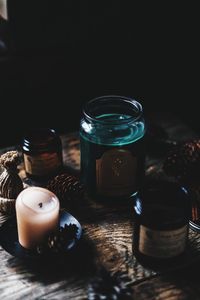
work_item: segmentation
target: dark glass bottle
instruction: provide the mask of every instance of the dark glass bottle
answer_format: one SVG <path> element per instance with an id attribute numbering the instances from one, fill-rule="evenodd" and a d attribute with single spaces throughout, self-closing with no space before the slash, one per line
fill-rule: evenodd
<path id="1" fill-rule="evenodd" d="M 146 186 L 144 190 L 135 197 L 134 210 L 133 253 L 140 262 L 146 265 L 155 267 L 168 266 L 171 264 L 178 263 L 178 259 L 182 258 L 187 246 L 189 221 L 191 213 L 191 206 L 190 199 L 187 192 L 184 188 L 179 186 L 174 183 L 164 182 L 160 182 L 159 185 L 153 184 L 150 186 Z"/>
<path id="2" fill-rule="evenodd" d="M 128 199 L 136 193 L 142 183 L 144 176 L 144 164 L 145 160 L 144 149 L 144 144 L 145 124 L 143 116 L 143 112 L 141 104 L 130 98 L 119 96 L 103 96 L 87 102 L 83 110 L 83 116 L 81 120 L 80 130 L 81 152 L 81 178 L 90 196 L 101 201 L 109 199 L 122 200 Z"/>
<path id="3" fill-rule="evenodd" d="M 24 165 L 27 176 L 32 179 L 38 181 L 43 181 L 47 180 L 58 173 L 61 169 L 63 165 L 62 154 L 62 145 L 61 140 L 58 134 L 56 134 L 55 130 L 47 128 L 40 128 L 29 131 L 23 140 L 23 144 L 22 149 L 23 149 Z"/>

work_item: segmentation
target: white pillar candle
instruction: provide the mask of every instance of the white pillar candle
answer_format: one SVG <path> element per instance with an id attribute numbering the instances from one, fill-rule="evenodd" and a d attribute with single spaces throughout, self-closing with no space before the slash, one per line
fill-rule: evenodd
<path id="1" fill-rule="evenodd" d="M 18 196 L 16 200 L 16 212 L 17 222 L 18 236 L 19 242 L 23 247 L 28 248 L 33 248 L 37 245 L 41 243 L 49 233 L 57 229 L 59 221 L 59 210 L 60 206 L 59 201 L 55 194 L 44 188 L 38 187 L 28 187 L 21 192 Z"/>
<path id="2" fill-rule="evenodd" d="M 3 18 L 7 20 L 8 19 L 7 8 L 7 0 L 0 0 L 0 14 Z"/>

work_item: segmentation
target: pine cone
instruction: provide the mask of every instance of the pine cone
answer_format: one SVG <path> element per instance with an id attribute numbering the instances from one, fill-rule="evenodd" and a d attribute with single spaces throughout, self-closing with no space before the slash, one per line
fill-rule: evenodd
<path id="1" fill-rule="evenodd" d="M 66 246 L 66 240 L 65 240 L 63 235 L 58 232 L 59 233 L 51 234 L 48 238 L 48 245 L 47 243 L 49 250 L 50 248 L 51 252 L 55 253 L 64 252 L 64 250 Z"/>
<path id="2" fill-rule="evenodd" d="M 68 226 L 66 223 L 64 227 L 60 227 L 57 231 L 52 233 L 48 236 L 47 240 L 45 240 L 43 244 L 39 245 L 38 246 L 36 250 L 38 254 L 42 254 L 49 251 L 53 253 L 61 253 L 66 251 L 70 243 L 77 238 L 78 228 L 75 224 L 69 224 Z"/>
<path id="3" fill-rule="evenodd" d="M 132 290 L 127 285 L 128 278 L 126 274 L 124 273 L 117 272 L 113 274 L 111 274 L 107 271 L 104 269 L 102 269 L 98 277 L 93 280 L 88 289 L 88 300 L 99 300 L 103 299 L 116 300 L 128 300 L 133 299 L 132 296 Z"/>
<path id="4" fill-rule="evenodd" d="M 81 198 L 83 196 L 84 192 L 83 186 L 80 182 L 79 179 L 74 176 L 67 173 L 64 173 L 57 176 L 48 182 L 47 188 L 51 191 L 56 194 L 60 201 L 63 206 L 69 201 L 73 200 L 77 200 Z"/>
<path id="5" fill-rule="evenodd" d="M 196 140 L 188 141 L 187 142 L 181 143 L 175 148 L 173 152 L 171 152 L 165 160 L 163 165 L 163 169 L 168 176 L 172 176 L 182 178 L 184 178 L 192 176 L 196 176 L 200 174 L 200 139 Z"/>

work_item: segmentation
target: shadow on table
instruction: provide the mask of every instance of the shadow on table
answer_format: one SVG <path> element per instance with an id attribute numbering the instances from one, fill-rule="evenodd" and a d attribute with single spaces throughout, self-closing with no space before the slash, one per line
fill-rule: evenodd
<path id="1" fill-rule="evenodd" d="M 8 267 L 14 269 L 18 273 L 25 273 L 25 277 L 30 279 L 30 281 L 40 281 L 44 283 L 52 283 L 57 282 L 61 280 L 68 279 L 73 280 L 83 280 L 90 277 L 94 275 L 96 271 L 96 263 L 95 265 L 96 253 L 92 241 L 84 237 L 80 242 L 78 246 L 70 253 L 64 256 L 57 256 L 53 259 L 23 260 L 16 258 L 12 258 L 8 260 Z"/>

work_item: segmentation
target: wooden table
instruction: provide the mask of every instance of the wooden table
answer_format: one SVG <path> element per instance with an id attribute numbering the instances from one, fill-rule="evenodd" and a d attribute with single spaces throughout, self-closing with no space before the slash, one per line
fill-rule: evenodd
<path id="1" fill-rule="evenodd" d="M 149 269 L 142 266 L 135 258 L 132 252 L 132 238 L 133 226 L 132 213 L 129 205 L 122 204 L 114 205 L 112 204 L 108 205 L 99 203 L 86 199 L 82 199 L 78 206 L 69 209 L 72 214 L 80 221 L 84 231 L 82 243 L 73 257 L 68 261 L 63 262 L 35 263 L 24 262 L 6 252 L 1 246 L 0 249 L 1 270 L 0 275 L 0 291 L 1 299 L 87 299 L 88 295 L 88 287 L 94 287 L 96 282 L 105 288 L 111 286 L 111 282 L 110 278 L 116 278 L 128 288 L 132 295 L 131 299 L 200 299 L 200 235 L 190 229 L 189 238 L 191 249 L 188 257 L 184 263 L 173 268 L 158 270 Z M 64 163 L 74 172 L 78 174 L 79 170 L 79 141 L 76 134 L 62 135 Z M 170 139 L 178 140 L 192 138 L 196 136 L 190 129 L 175 118 L 167 116 L 165 118 L 157 116 L 157 121 L 167 132 Z M 153 167 L 159 165 L 162 161 L 163 157 L 148 155 L 146 164 L 147 176 Z M 25 175 L 22 164 L 20 172 L 20 176 L 24 179 Z M 7 219 L 2 214 L 0 217 L 1 225 Z M 11 149 L 1 149 L 1 153 L 3 153 Z M 91 299 L 101 299 L 99 298 L 88 298 Z M 119 299 L 127 299 L 123 297 Z M 108 297 L 105 299 L 112 299 Z"/>

